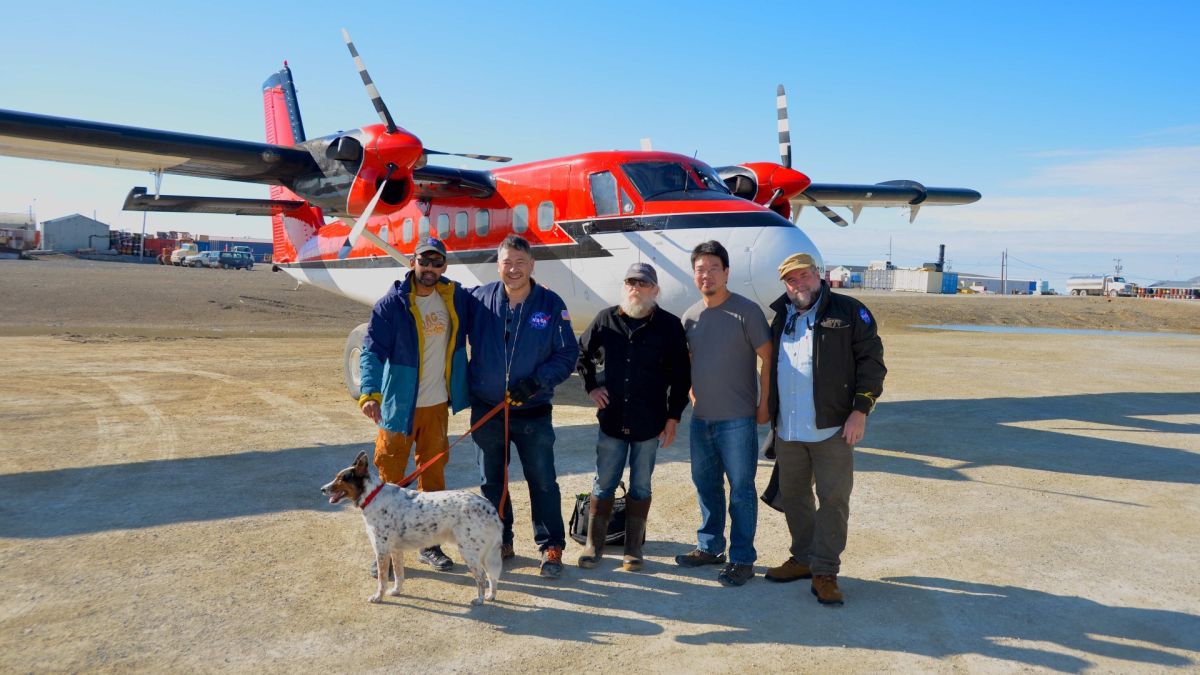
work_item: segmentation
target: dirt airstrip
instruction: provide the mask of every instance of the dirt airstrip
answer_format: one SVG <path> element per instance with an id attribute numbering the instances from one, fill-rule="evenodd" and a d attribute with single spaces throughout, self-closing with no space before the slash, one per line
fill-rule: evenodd
<path id="1" fill-rule="evenodd" d="M 659 454 L 644 573 L 622 573 L 610 555 L 597 571 L 569 567 L 559 582 L 538 578 L 520 469 L 513 466 L 519 556 L 506 567 L 497 603 L 472 609 L 473 587 L 462 569 L 443 575 L 411 564 L 404 596 L 368 606 L 367 545 L 358 513 L 328 504 L 316 489 L 370 443 L 373 429 L 344 394 L 340 361 L 346 332 L 367 318 L 368 309 L 260 268 L 249 273 L 52 258 L 0 262 L 0 616 L 0 672 L 108 671 L 396 672 L 653 671 L 731 672 L 1196 670 L 1200 659 L 1200 302 L 861 294 L 881 323 L 890 370 L 884 395 L 858 450 L 849 544 L 843 562 L 844 608 L 819 608 L 805 583 L 771 585 L 760 573 L 786 557 L 788 540 L 781 513 L 759 511 L 757 578 L 738 590 L 719 587 L 715 569 L 683 570 L 671 558 L 692 548 L 699 513 L 689 475 L 686 433 Z M 590 403 L 574 377 L 556 395 L 557 464 L 565 502 L 588 488 L 596 434 Z M 1164 332 L 1161 336 L 961 333 L 912 329 L 913 324 L 981 324 Z M 478 489 L 475 452 L 468 440 L 455 449 L 447 474 L 452 488 Z M 450 421 L 453 434 L 467 427 L 461 414 Z M 764 485 L 771 466 L 764 459 L 757 480 Z"/>

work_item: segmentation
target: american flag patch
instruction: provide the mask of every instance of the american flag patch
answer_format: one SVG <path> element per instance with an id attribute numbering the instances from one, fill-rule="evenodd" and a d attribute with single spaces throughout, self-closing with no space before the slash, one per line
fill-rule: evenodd
<path id="1" fill-rule="evenodd" d="M 561 318 L 565 321 L 570 321 L 570 319 L 569 314 L 567 309 L 563 309 L 561 313 Z"/>

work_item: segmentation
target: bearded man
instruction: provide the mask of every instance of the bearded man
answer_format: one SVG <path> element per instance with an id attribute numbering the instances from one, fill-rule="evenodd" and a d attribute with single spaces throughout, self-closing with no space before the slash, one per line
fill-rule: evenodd
<path id="1" fill-rule="evenodd" d="M 768 403 L 777 461 L 763 501 L 784 513 L 792 541 L 788 561 L 767 571 L 765 578 L 779 583 L 812 578 L 811 591 L 822 605 L 842 605 L 844 599 L 837 583 L 841 554 L 846 547 L 850 496 L 853 483 L 853 447 L 864 438 L 867 417 L 881 392 L 886 371 L 877 322 L 864 305 L 856 299 L 832 292 L 822 279 L 817 264 L 809 254 L 799 253 L 787 257 L 778 269 L 786 291 L 771 306 L 775 313 L 771 328 L 774 351 Z M 820 508 L 814 505 L 813 485 Z"/>
<path id="2" fill-rule="evenodd" d="M 622 568 L 633 572 L 643 568 L 642 548 L 651 500 L 651 479 L 658 447 L 668 447 L 672 443 L 691 388 L 690 364 L 685 333 L 679 318 L 657 306 L 659 290 L 656 269 L 647 263 L 635 263 L 626 271 L 621 304 L 600 311 L 581 337 L 577 367 L 587 392 L 598 408 L 597 472 L 590 497 L 587 542 L 577 561 L 580 567 L 593 568 L 600 562 L 615 498 L 615 491 L 627 462 L 631 468 L 626 511 L 626 533 Z"/>

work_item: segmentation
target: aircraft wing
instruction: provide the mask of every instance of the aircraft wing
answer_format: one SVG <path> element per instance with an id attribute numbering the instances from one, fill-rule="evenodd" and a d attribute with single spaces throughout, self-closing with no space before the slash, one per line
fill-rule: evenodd
<path id="1" fill-rule="evenodd" d="M 211 178 L 288 186 L 296 177 L 322 173 L 308 151 L 290 147 L 48 116 L 0 109 L 0 155 Z"/>
<path id="2" fill-rule="evenodd" d="M 794 208 L 812 204 L 803 195 L 807 195 L 828 206 L 863 207 L 900 207 L 922 205 L 956 205 L 973 203 L 981 198 L 981 194 L 975 190 L 960 188 L 926 187 L 914 181 L 888 181 L 881 183 L 868 185 L 813 183 L 801 193 L 791 200 Z"/>
<path id="3" fill-rule="evenodd" d="M 130 211 L 208 213 L 232 215 L 245 215 L 268 216 L 298 208 L 305 205 L 305 201 L 288 200 L 252 199 L 217 197 L 200 197 L 173 195 L 150 195 L 145 187 L 134 187 L 124 201 L 123 210 Z"/>

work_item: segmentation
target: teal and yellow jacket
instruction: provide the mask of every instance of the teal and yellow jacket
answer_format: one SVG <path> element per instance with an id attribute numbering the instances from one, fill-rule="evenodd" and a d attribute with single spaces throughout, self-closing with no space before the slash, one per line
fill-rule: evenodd
<path id="1" fill-rule="evenodd" d="M 402 281 L 396 281 L 386 294 L 374 306 L 368 326 L 360 359 L 361 376 L 359 405 L 373 399 L 381 403 L 381 427 L 390 431 L 411 434 L 415 407 L 421 375 L 420 370 L 424 345 L 423 332 L 417 328 L 423 324 L 414 296 L 413 274 L 411 270 Z M 459 284 L 443 278 L 435 288 L 445 302 L 450 322 L 445 374 L 449 399 L 448 404 L 455 413 L 469 406 L 466 341 L 471 313 L 467 308 L 475 300 Z"/>

